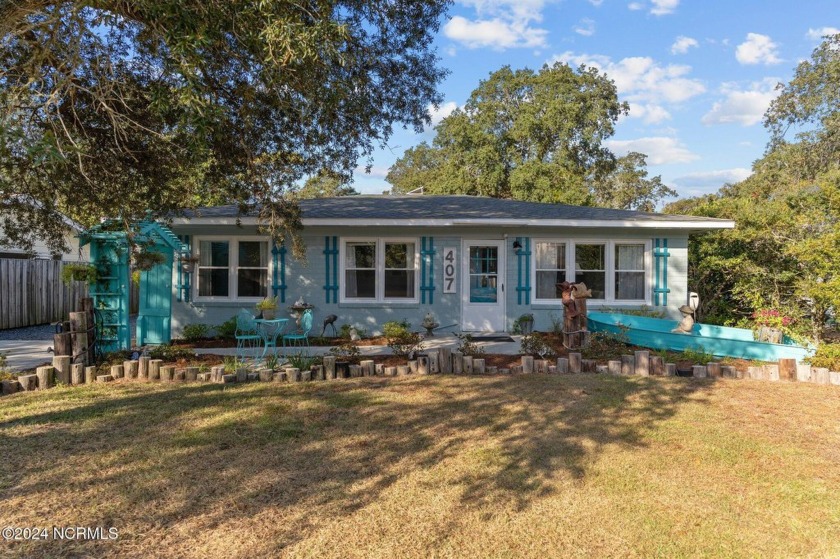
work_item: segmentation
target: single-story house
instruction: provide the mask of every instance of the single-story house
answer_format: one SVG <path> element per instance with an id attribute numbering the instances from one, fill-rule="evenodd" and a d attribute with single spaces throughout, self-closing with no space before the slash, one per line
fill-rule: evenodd
<path id="1" fill-rule="evenodd" d="M 31 252 L 27 252 L 22 248 L 9 242 L 5 235 L 2 223 L 3 214 L 0 210 L 0 258 L 15 259 L 42 259 L 61 260 L 67 262 L 87 261 L 89 258 L 88 249 L 79 246 L 79 234 L 85 230 L 81 225 L 66 216 L 61 216 L 65 226 L 65 232 L 64 237 L 69 250 L 64 253 L 55 253 L 51 251 L 44 239 L 39 237 L 35 238 Z"/>
<path id="2" fill-rule="evenodd" d="M 296 260 L 284 247 L 275 247 L 266 236 L 258 233 L 256 216 L 238 216 L 236 205 L 205 208 L 173 220 L 171 229 L 191 251 L 194 262 L 188 268 L 176 266 L 177 277 L 173 278 L 172 335 L 191 323 L 220 324 L 242 308 L 252 309 L 263 297 L 277 295 L 281 314 L 298 301 L 313 305 L 317 335 L 322 319 L 331 314 L 338 315 L 337 325 L 348 324 L 377 334 L 386 321 L 407 319 L 416 330 L 430 311 L 443 330 L 496 332 L 510 331 L 519 316 L 533 313 L 536 330 L 550 330 L 553 321 L 563 318 L 557 282 L 584 282 L 592 292 L 588 309 L 653 307 L 678 316 L 676 309 L 687 302 L 688 236 L 693 231 L 734 228 L 734 221 L 699 217 L 466 196 L 405 195 L 363 195 L 301 201 L 306 262 Z"/>

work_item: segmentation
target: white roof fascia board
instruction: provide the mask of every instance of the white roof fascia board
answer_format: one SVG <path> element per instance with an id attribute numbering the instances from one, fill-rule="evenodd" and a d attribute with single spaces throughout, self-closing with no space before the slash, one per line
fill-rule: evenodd
<path id="1" fill-rule="evenodd" d="M 358 219 L 304 218 L 302 222 L 304 226 L 368 226 L 415 227 L 478 226 L 514 227 L 566 227 L 589 228 L 636 228 L 659 229 L 733 229 L 736 223 L 731 220 L 699 221 L 689 220 L 606 220 L 562 219 L 532 220 L 483 218 L 463 219 Z M 172 223 L 178 225 L 198 224 L 207 225 L 258 225 L 258 220 L 254 217 L 243 217 L 238 219 L 231 217 L 205 217 L 185 218 L 173 218 Z"/>

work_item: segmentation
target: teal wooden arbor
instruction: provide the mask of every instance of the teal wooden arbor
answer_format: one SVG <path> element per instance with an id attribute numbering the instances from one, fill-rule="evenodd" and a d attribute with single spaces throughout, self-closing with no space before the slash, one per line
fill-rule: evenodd
<path id="1" fill-rule="evenodd" d="M 132 228 L 130 243 L 129 235 L 116 224 L 107 222 L 90 229 L 80 235 L 80 246 L 90 245 L 91 263 L 97 268 L 98 276 L 96 283 L 91 286 L 90 291 L 97 320 L 97 354 L 131 349 L 131 338 L 129 304 L 131 275 L 130 270 L 130 254 L 132 244 L 144 246 L 146 251 L 160 253 L 163 257 L 163 261 L 140 273 L 140 297 L 137 324 L 137 345 L 168 343 L 171 337 L 171 309 L 173 264 L 177 255 L 179 262 L 189 257 L 189 249 L 166 227 L 156 222 L 147 220 L 135 224 Z"/>

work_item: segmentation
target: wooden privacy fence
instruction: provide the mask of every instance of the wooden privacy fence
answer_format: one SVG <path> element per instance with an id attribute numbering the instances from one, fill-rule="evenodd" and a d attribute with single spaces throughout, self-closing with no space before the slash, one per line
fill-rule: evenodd
<path id="1" fill-rule="evenodd" d="M 82 298 L 87 297 L 88 285 L 82 282 L 75 282 L 70 286 L 66 286 L 61 280 L 61 271 L 64 263 L 60 261 L 46 260 L 0 259 L 0 330 L 62 321 L 80 306 Z"/>

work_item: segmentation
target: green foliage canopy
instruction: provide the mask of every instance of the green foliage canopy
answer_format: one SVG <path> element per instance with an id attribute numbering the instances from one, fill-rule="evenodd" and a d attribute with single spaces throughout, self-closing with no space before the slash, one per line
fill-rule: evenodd
<path id="1" fill-rule="evenodd" d="M 53 249 L 63 244 L 59 211 L 87 225 L 104 216 L 133 220 L 151 210 L 159 217 L 186 207 L 224 202 L 259 207 L 262 224 L 278 238 L 298 224 L 296 206 L 285 194 L 299 179 L 324 169 L 349 179 L 358 158 L 368 156 L 388 139 L 395 123 L 419 130 L 428 122 L 427 105 L 441 101 L 435 88 L 444 75 L 431 43 L 449 0 L 325 0 L 296 2 L 204 0 L 68 1 L 21 0 L 0 3 L 0 197 L 6 232 L 0 242 L 30 246 L 34 235 L 44 235 Z"/>
<path id="2" fill-rule="evenodd" d="M 611 207 L 651 209 L 662 197 L 675 194 L 656 177 L 648 180 L 644 155 L 632 153 L 618 160 L 602 143 L 613 135 L 617 118 L 628 111 L 628 104 L 618 102 L 615 84 L 595 69 L 582 66 L 577 70 L 559 62 L 536 71 L 528 69 L 514 70 L 506 66 L 494 72 L 474 90 L 466 104 L 442 120 L 431 145 L 425 142 L 408 150 L 393 166 L 387 178 L 397 192 L 408 192 L 421 188 L 427 194 L 467 194 L 555 203 L 596 204 Z"/>

